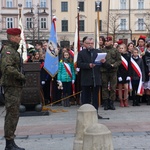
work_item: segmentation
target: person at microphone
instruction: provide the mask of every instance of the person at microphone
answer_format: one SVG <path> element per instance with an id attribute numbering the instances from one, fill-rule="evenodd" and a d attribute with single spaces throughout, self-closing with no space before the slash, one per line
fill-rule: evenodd
<path id="1" fill-rule="evenodd" d="M 81 72 L 81 83 L 82 93 L 81 100 L 82 104 L 92 104 L 96 109 L 98 114 L 98 97 L 99 89 L 101 85 L 101 84 L 100 65 L 93 64 L 97 56 L 97 53 L 99 53 L 102 51 L 95 49 L 94 48 L 94 42 L 93 38 L 87 37 L 85 41 L 85 48 L 81 51 L 78 54 L 77 63 L 77 67 L 80 68 Z M 103 118 L 99 115 L 98 115 L 98 119 L 102 119 Z M 104 60 L 100 61 L 103 63 L 106 61 Z"/>

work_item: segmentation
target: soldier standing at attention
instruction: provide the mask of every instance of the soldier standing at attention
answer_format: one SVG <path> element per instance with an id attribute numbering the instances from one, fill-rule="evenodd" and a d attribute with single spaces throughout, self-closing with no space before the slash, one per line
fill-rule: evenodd
<path id="1" fill-rule="evenodd" d="M 107 53 L 106 58 L 106 59 L 105 63 L 103 63 L 101 68 L 102 84 L 102 98 L 104 102 L 104 110 L 109 110 L 107 109 L 115 110 L 114 103 L 114 102 L 116 98 L 116 93 L 117 77 L 117 73 L 118 67 L 121 63 L 121 55 L 116 48 L 113 48 L 113 46 L 112 37 L 106 37 L 105 46 L 104 50 L 103 48 L 103 53 Z"/>
<path id="2" fill-rule="evenodd" d="M 4 93 L 5 103 L 6 113 L 4 127 L 4 136 L 6 140 L 6 145 L 5 150 L 26 150 L 23 148 L 21 148 L 16 145 L 14 141 L 15 135 L 15 133 L 14 135 L 18 123 L 19 117 L 19 106 L 20 104 L 22 91 L 23 85 L 25 82 L 25 78 L 24 74 L 21 73 L 21 60 L 20 55 L 17 51 L 19 47 L 19 44 L 21 39 L 20 34 L 21 34 L 21 30 L 17 28 L 10 28 L 8 29 L 7 30 L 7 36 L 8 42 L 6 46 L 2 49 L 1 56 L 1 70 L 2 74 L 1 81 L 1 85 L 2 85 L 4 89 Z"/>

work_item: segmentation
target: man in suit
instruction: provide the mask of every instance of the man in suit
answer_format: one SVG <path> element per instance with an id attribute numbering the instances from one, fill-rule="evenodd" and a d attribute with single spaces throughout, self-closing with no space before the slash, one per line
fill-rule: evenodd
<path id="1" fill-rule="evenodd" d="M 98 97 L 99 89 L 101 85 L 101 84 L 100 65 L 95 65 L 94 62 L 96 57 L 98 52 L 99 54 L 100 50 L 94 49 L 94 42 L 93 38 L 89 38 L 88 36 L 84 42 L 86 43 L 84 44 L 85 48 L 83 50 L 78 53 L 77 63 L 77 67 L 80 68 L 81 72 L 81 80 L 82 96 L 81 98 L 82 104 L 92 104 L 96 109 L 98 114 Z M 98 115 L 98 119 L 102 119 L 102 117 Z M 103 62 L 106 60 L 102 60 Z"/>

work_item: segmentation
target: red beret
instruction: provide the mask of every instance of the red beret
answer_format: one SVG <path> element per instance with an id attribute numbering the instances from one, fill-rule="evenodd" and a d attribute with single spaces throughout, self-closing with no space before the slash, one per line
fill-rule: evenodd
<path id="1" fill-rule="evenodd" d="M 146 39 L 146 36 L 144 35 L 140 35 L 139 39 Z"/>
<path id="2" fill-rule="evenodd" d="M 12 35 L 20 35 L 21 34 L 21 30 L 18 28 L 11 28 L 7 29 L 7 34 Z"/>
<path id="3" fill-rule="evenodd" d="M 108 38 L 107 36 L 105 40 L 108 41 L 112 41 L 112 37 L 110 36 L 108 36 Z"/>
<path id="4" fill-rule="evenodd" d="M 119 45 L 124 43 L 122 42 L 124 41 L 120 40 L 116 42 L 119 44 Z"/>

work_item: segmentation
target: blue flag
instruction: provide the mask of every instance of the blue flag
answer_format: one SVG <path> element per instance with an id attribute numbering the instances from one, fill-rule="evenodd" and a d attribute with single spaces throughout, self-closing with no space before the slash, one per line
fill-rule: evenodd
<path id="1" fill-rule="evenodd" d="M 44 67 L 47 72 L 53 77 L 57 74 L 58 70 L 58 63 L 59 63 L 58 59 L 58 55 L 57 42 L 57 36 L 55 28 L 55 19 L 53 19 L 51 26 L 50 35 L 48 43 L 48 47 L 46 52 L 45 59 Z"/>

